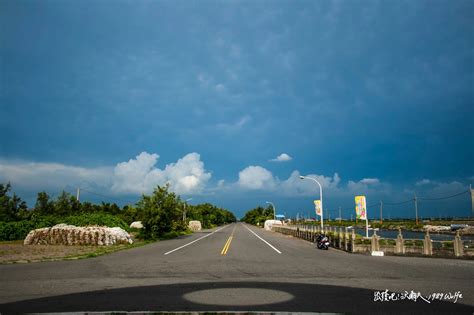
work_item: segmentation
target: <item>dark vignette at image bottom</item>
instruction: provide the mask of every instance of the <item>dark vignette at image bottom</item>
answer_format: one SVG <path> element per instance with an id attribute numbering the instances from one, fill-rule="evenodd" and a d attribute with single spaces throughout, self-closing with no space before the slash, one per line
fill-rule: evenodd
<path id="1" fill-rule="evenodd" d="M 38 312 L 121 312 L 130 311 L 175 312 L 304 312 L 333 312 L 355 314 L 381 313 L 401 314 L 474 314 L 474 306 L 442 301 L 435 301 L 430 303 L 420 300 L 416 302 L 408 301 L 374 302 L 374 290 L 347 287 L 313 284 L 260 282 L 208 282 L 206 283 L 194 283 L 148 286 L 104 290 L 33 299 L 9 303 L 0 305 L 0 312 L 4 314 Z M 228 289 L 245 290 L 270 290 L 283 293 L 292 298 L 259 305 L 225 301 L 216 305 L 210 305 L 203 300 L 203 304 L 189 299 L 185 296 L 206 290 L 217 292 Z"/>

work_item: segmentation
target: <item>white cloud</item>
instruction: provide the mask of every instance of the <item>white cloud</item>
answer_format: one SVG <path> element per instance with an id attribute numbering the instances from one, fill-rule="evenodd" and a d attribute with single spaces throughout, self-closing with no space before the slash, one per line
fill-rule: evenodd
<path id="1" fill-rule="evenodd" d="M 291 174 L 286 180 L 280 180 L 276 177 L 268 170 L 260 166 L 249 166 L 241 171 L 239 174 L 239 178 L 237 185 L 245 189 L 274 191 L 287 196 L 306 196 L 315 194 L 319 189 L 313 181 L 309 180 L 301 180 L 299 171 L 295 170 Z M 316 179 L 321 184 L 324 190 L 334 191 L 339 190 L 340 177 L 337 172 L 331 177 L 327 177 L 322 175 L 310 174 L 306 176 Z"/>
<path id="2" fill-rule="evenodd" d="M 285 180 L 280 183 L 280 187 L 282 194 L 289 195 L 312 195 L 319 190 L 319 186 L 313 181 L 308 179 L 301 180 L 299 171 L 293 171 L 287 180 Z M 337 190 L 340 182 L 340 178 L 338 173 L 334 173 L 333 177 L 327 177 L 323 175 L 311 174 L 304 176 L 306 177 L 313 178 L 317 180 L 321 185 L 324 190 Z"/>
<path id="3" fill-rule="evenodd" d="M 430 184 L 435 183 L 428 179 L 423 179 L 419 181 L 417 181 L 415 185 L 417 186 L 421 186 Z"/>
<path id="4" fill-rule="evenodd" d="M 212 175 L 204 169 L 204 164 L 200 159 L 200 155 L 196 153 L 187 154 L 176 162 L 166 165 L 163 170 L 156 167 L 159 158 L 159 154 L 150 154 L 144 151 L 133 159 L 119 163 L 114 167 L 95 167 L 89 168 L 73 166 L 56 163 L 44 163 L 0 161 L 0 182 L 11 182 L 14 187 L 39 191 L 44 190 L 62 190 L 68 187 L 97 188 L 119 194 L 131 194 L 150 193 L 158 185 L 170 184 L 170 189 L 179 194 L 192 194 L 201 192 Z"/>
<path id="5" fill-rule="evenodd" d="M 251 119 L 250 115 L 247 115 L 240 117 L 236 122 L 232 123 L 220 123 L 216 125 L 216 128 L 221 130 L 225 132 L 235 132 L 243 128 Z"/>
<path id="6" fill-rule="evenodd" d="M 292 160 L 292 157 L 285 153 L 283 153 L 281 154 L 275 158 L 270 160 L 270 161 L 275 162 L 283 162 Z"/>
<path id="7" fill-rule="evenodd" d="M 47 189 L 61 190 L 66 188 L 66 186 L 81 187 L 93 185 L 97 186 L 109 186 L 111 183 L 112 168 L 108 167 L 101 167 L 89 168 L 66 165 L 58 163 L 15 162 L 9 161 L 0 161 L 0 182 L 11 182 L 15 187 L 38 190 L 49 190 Z"/>
<path id="8" fill-rule="evenodd" d="M 151 154 L 143 152 L 135 158 L 128 161 L 117 164 L 114 170 L 114 182 L 111 189 L 115 192 L 120 193 L 149 193 L 158 185 L 164 185 L 169 182 L 171 190 L 179 194 L 186 193 L 197 193 L 201 192 L 207 182 L 211 178 L 211 174 L 206 172 L 204 168 L 204 164 L 200 159 L 200 155 L 196 153 L 192 153 L 188 154 L 174 163 L 168 164 L 163 170 L 155 167 L 159 157 L 157 154 Z"/>
<path id="9" fill-rule="evenodd" d="M 376 178 L 365 178 L 361 180 L 360 179 L 360 183 L 368 185 L 375 185 L 380 184 L 380 180 Z"/>
<path id="10" fill-rule="evenodd" d="M 216 85 L 215 86 L 216 91 L 221 92 L 225 91 L 226 89 L 225 85 L 221 83 L 220 83 Z"/>
<path id="11" fill-rule="evenodd" d="M 379 179 L 375 178 L 365 178 L 361 180 L 356 182 L 354 181 L 348 181 L 347 187 L 349 191 L 356 193 L 366 193 L 372 190 L 376 187 L 380 188 L 380 186 L 383 186 Z"/>
<path id="12" fill-rule="evenodd" d="M 239 176 L 238 185 L 241 187 L 248 189 L 270 189 L 274 187 L 276 183 L 276 181 L 271 172 L 264 168 L 260 166 L 250 166 L 239 172 Z"/>
<path id="13" fill-rule="evenodd" d="M 201 73 L 201 74 L 198 75 L 197 80 L 200 82 L 201 86 L 206 87 L 209 85 L 210 81 L 210 79 L 205 75 Z"/>

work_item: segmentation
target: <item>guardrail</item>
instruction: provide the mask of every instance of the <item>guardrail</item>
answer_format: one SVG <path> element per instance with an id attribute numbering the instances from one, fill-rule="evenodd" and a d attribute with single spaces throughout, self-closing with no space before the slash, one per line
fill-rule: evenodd
<path id="1" fill-rule="evenodd" d="M 354 253 L 366 253 L 381 252 L 391 255 L 416 255 L 446 257 L 474 257 L 474 242 L 471 240 L 462 240 L 458 231 L 452 241 L 436 241 L 431 239 L 428 230 L 426 233 L 424 239 L 404 239 L 401 229 L 399 229 L 397 238 L 382 238 L 374 233 L 371 237 L 367 238 L 356 234 L 354 229 L 349 229 L 346 227 L 325 227 L 322 231 L 320 226 L 310 225 L 293 225 L 289 226 L 272 226 L 272 231 L 306 240 L 315 243 L 317 235 L 322 233 L 328 235 L 332 247 Z"/>

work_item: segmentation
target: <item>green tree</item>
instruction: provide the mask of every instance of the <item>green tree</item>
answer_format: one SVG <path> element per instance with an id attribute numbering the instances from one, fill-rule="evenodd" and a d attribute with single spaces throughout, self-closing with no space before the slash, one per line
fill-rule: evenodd
<path id="1" fill-rule="evenodd" d="M 137 204 L 137 211 L 143 212 L 143 218 L 142 222 L 144 227 L 142 234 L 145 239 L 157 239 L 172 231 L 182 231 L 187 229 L 182 221 L 182 212 L 183 206 L 179 196 L 169 191 L 169 186 L 167 185 L 163 187 L 157 186 L 151 196 L 143 195 L 141 199 Z"/>
<path id="2" fill-rule="evenodd" d="M 44 192 L 39 192 L 37 196 L 37 199 L 34 210 L 39 214 L 42 215 L 50 215 L 54 213 L 54 205 L 52 201 L 50 201 L 50 197 L 47 193 L 43 191 Z"/>
<path id="3" fill-rule="evenodd" d="M 264 208 L 260 206 L 257 207 L 248 211 L 247 211 L 243 218 L 242 217 L 241 221 L 251 224 L 256 225 L 262 225 L 266 220 L 270 220 L 273 219 L 273 210 L 271 206 Z"/>
<path id="4" fill-rule="evenodd" d="M 201 221 L 203 228 L 211 228 L 220 225 L 228 223 L 235 222 L 236 219 L 233 213 L 225 209 L 219 208 L 209 203 L 205 203 L 189 207 L 188 218 L 191 220 L 196 220 Z"/>
<path id="5" fill-rule="evenodd" d="M 10 182 L 6 184 L 0 184 L 0 220 L 5 222 L 14 221 L 21 219 L 28 216 L 27 213 L 27 204 L 18 197 L 14 192 L 13 196 L 9 196 L 9 192 L 11 188 Z"/>
<path id="6" fill-rule="evenodd" d="M 57 198 L 54 202 L 54 214 L 58 216 L 62 216 L 73 215 L 79 214 L 81 211 L 81 203 L 73 196 L 69 193 L 62 191 L 62 192 Z"/>

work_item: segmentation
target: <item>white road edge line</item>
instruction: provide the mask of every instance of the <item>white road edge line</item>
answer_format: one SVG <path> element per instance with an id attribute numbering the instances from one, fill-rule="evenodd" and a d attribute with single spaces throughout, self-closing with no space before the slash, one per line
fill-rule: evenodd
<path id="1" fill-rule="evenodd" d="M 192 244 L 209 236 L 210 236 L 215 233 L 227 227 L 228 225 L 218 229 L 211 233 L 197 239 L 193 241 L 179 247 L 165 253 L 163 254 L 166 255 L 167 255 L 174 252 L 179 250 Z"/>
<path id="2" fill-rule="evenodd" d="M 281 252 L 268 242 L 258 235 L 244 224 L 245 229 L 246 228 L 252 233 L 265 243 L 278 253 L 281 254 Z"/>

